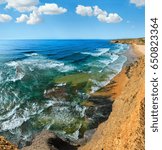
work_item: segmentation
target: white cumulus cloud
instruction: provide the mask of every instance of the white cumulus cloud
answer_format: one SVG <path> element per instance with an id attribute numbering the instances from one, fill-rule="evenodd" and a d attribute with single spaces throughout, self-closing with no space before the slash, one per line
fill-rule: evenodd
<path id="1" fill-rule="evenodd" d="M 93 9 L 89 6 L 78 5 L 76 8 L 76 13 L 82 16 L 92 16 L 93 14 Z"/>
<path id="2" fill-rule="evenodd" d="M 12 20 L 12 17 L 10 15 L 4 14 L 0 14 L 0 22 L 8 22 Z"/>
<path id="3" fill-rule="evenodd" d="M 123 19 L 116 13 L 110 13 L 107 18 L 107 23 L 117 23 L 122 21 Z"/>
<path id="4" fill-rule="evenodd" d="M 144 6 L 145 4 L 145 0 L 130 0 L 130 3 L 134 4 L 138 7 Z"/>
<path id="5" fill-rule="evenodd" d="M 62 7 L 58 7 L 58 5 L 54 3 L 50 4 L 51 3 L 46 3 L 46 4 L 39 7 L 38 10 L 40 13 L 48 15 L 52 15 L 61 14 L 67 12 L 67 9 L 66 9 Z"/>
<path id="6" fill-rule="evenodd" d="M 35 11 L 33 11 L 30 15 L 28 21 L 27 19 L 27 24 L 28 24 L 32 25 L 37 24 L 41 22 L 41 18 L 39 12 Z"/>
<path id="7" fill-rule="evenodd" d="M 67 12 L 67 9 L 66 9 L 62 7 L 58 7 L 58 5 L 54 3 L 48 4 L 50 3 L 46 3 L 46 4 L 35 8 L 29 15 L 29 16 L 25 14 L 22 14 L 20 17 L 16 18 L 16 23 L 20 23 L 25 22 L 28 24 L 32 25 L 40 23 L 42 19 L 41 20 L 41 15 L 45 14 L 46 15 L 57 15 Z"/>
<path id="8" fill-rule="evenodd" d="M 103 15 L 107 15 L 107 13 L 108 12 L 104 11 L 97 6 L 94 6 L 93 9 L 94 9 L 93 13 L 96 17 L 97 16 L 101 14 Z"/>
<path id="9" fill-rule="evenodd" d="M 92 6 L 94 7 L 88 6 L 78 5 L 76 8 L 76 13 L 82 16 L 96 16 L 97 18 L 100 22 L 111 23 L 118 23 L 122 21 L 123 19 L 116 13 L 108 13 L 107 11 L 103 10 L 97 6 Z"/>
<path id="10" fill-rule="evenodd" d="M 30 16 L 28 16 L 25 14 L 21 14 L 21 16 L 17 18 L 16 19 L 16 23 L 21 23 L 26 22 L 28 24 L 32 25 L 40 23 L 41 21 L 40 13 L 39 12 L 34 10 L 33 12 L 28 15 Z"/>
<path id="11" fill-rule="evenodd" d="M 123 19 L 116 13 L 111 13 L 107 15 L 99 14 L 97 17 L 97 19 L 102 22 L 109 23 L 117 23 L 122 21 Z"/>
<path id="12" fill-rule="evenodd" d="M 5 0 L 7 4 L 6 7 L 8 9 L 13 8 L 21 12 L 31 11 L 35 9 L 37 4 L 39 3 L 39 0 Z"/>
<path id="13" fill-rule="evenodd" d="M 16 18 L 16 22 L 19 23 L 26 22 L 30 19 L 29 18 L 26 14 L 22 14 L 20 17 Z"/>

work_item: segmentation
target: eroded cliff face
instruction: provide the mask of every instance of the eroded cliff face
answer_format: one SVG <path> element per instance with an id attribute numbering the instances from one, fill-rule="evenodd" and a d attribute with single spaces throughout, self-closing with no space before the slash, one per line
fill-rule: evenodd
<path id="1" fill-rule="evenodd" d="M 144 56 L 139 59 L 139 60 L 129 67 L 128 66 L 125 70 L 124 68 L 124 74 L 126 75 L 124 84 L 125 88 L 122 89 L 121 93 L 115 100 L 113 104 L 113 108 L 108 120 L 104 123 L 100 124 L 92 138 L 86 145 L 78 149 L 81 150 L 144 150 L 144 102 L 145 88 L 144 84 L 145 80 L 145 73 L 144 68 L 145 70 Z M 117 78 L 120 79 L 120 73 Z"/>

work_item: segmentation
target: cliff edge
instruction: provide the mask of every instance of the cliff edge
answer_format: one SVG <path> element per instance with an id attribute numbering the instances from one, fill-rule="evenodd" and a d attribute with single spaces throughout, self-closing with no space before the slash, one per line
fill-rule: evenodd
<path id="1" fill-rule="evenodd" d="M 105 122 L 101 124 L 100 124 L 92 138 L 86 145 L 78 149 L 81 150 L 144 150 L 144 101 L 145 85 L 144 87 L 145 79 L 145 70 L 144 72 L 145 65 L 144 60 L 144 56 L 142 56 L 134 63 L 128 67 L 125 68 L 118 76 L 114 78 L 114 83 L 116 82 L 115 79 L 120 80 L 120 76 L 124 74 L 125 74 L 124 79 L 124 87 L 120 94 L 115 100 L 113 104 L 112 112 L 109 117 L 109 119 Z"/>

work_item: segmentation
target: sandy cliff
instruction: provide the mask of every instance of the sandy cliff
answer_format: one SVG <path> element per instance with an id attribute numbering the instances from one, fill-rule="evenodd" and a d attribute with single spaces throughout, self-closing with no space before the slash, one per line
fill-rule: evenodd
<path id="1" fill-rule="evenodd" d="M 18 150 L 16 145 L 13 144 L 7 141 L 4 137 L 0 136 L 0 150 Z"/>
<path id="2" fill-rule="evenodd" d="M 84 146 L 78 149 L 83 150 L 144 150 L 144 95 L 145 89 L 144 84 L 145 78 L 145 74 L 144 67 L 145 69 L 144 57 L 143 52 L 140 53 L 142 47 L 138 47 L 140 51 L 137 50 L 140 58 L 133 64 L 124 68 L 113 80 L 111 84 L 107 85 L 104 89 L 95 94 L 101 95 L 103 94 L 109 96 L 111 94 L 114 100 L 112 111 L 107 121 L 99 125 L 97 129 L 90 142 L 89 142 Z"/>

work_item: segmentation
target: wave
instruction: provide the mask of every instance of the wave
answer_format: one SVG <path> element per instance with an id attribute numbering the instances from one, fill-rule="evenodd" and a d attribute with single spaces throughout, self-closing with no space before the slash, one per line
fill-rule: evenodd
<path id="1" fill-rule="evenodd" d="M 73 48 L 67 52 L 55 51 L 56 58 L 60 57 L 61 58 L 56 60 L 50 59 L 53 54 L 47 53 L 48 50 L 43 52 L 44 56 L 40 54 L 39 55 L 40 51 L 29 51 L 23 53 L 23 59 L 19 60 L 11 58 L 9 62 L 6 62 L 4 66 L 7 69 L 0 69 L 0 88 L 3 87 L 3 92 L 0 91 L 0 103 L 2 100 L 2 107 L 0 119 L 0 132 L 14 132 L 11 136 L 19 140 L 28 135 L 31 136 L 36 130 L 35 123 L 40 123 L 42 118 L 42 122 L 39 125 L 39 129 L 49 129 L 56 128 L 56 132 L 61 132 L 64 137 L 77 139 L 79 137 L 79 133 L 81 124 L 79 122 L 76 129 L 74 133 L 70 134 L 67 133 L 62 130 L 64 126 L 72 127 L 76 125 L 77 119 L 83 118 L 85 115 L 85 109 L 83 106 L 79 106 L 75 100 L 74 101 L 52 100 L 47 100 L 47 98 L 43 98 L 43 94 L 49 86 L 54 83 L 47 84 L 53 81 L 54 78 L 60 75 L 66 75 L 66 73 L 59 73 L 62 72 L 67 72 L 76 70 L 78 67 L 78 71 L 93 74 L 92 79 L 93 85 L 91 88 L 91 94 L 107 84 L 111 79 L 122 67 L 125 58 L 121 59 L 118 53 L 122 50 L 122 46 L 116 47 L 116 51 L 108 48 L 102 48 L 91 51 L 87 50 L 89 49 L 93 50 L 94 46 L 87 49 L 80 47 L 79 48 L 85 51 L 79 52 Z M 62 83 L 55 85 L 58 86 L 65 86 L 67 83 Z M 27 126 L 31 127 L 26 131 L 21 130 Z M 21 136 L 17 138 L 17 132 L 20 131 Z M 6 83 L 1 85 L 1 81 L 5 81 Z M 17 92 L 18 95 L 13 95 L 15 94 L 11 92 Z M 12 105 L 7 107 L 7 104 Z M 90 66 L 87 67 L 88 62 Z M 15 82 L 19 80 L 22 82 Z M 93 64 L 97 66 L 93 67 Z M 6 81 L 12 81 L 11 83 Z M 22 51 L 21 54 L 22 57 Z"/>
<path id="2" fill-rule="evenodd" d="M 16 106 L 11 110 L 7 113 L 6 114 L 5 116 L 1 116 L 0 121 L 3 121 L 1 122 L 0 122 L 1 124 L 0 131 L 5 131 L 12 130 L 16 128 L 21 127 L 24 122 L 26 122 L 26 121 L 31 119 L 31 117 L 41 113 L 42 112 L 46 109 L 54 105 L 55 103 L 53 101 L 49 101 L 47 102 L 42 106 L 44 107 L 39 106 L 39 104 L 37 103 L 30 104 L 28 103 L 26 104 L 26 108 L 24 109 L 23 110 L 22 106 L 18 105 Z M 7 121 L 4 121 L 5 120 Z"/>
<path id="3" fill-rule="evenodd" d="M 115 44 L 115 49 L 113 49 L 114 54 L 115 53 L 118 53 L 119 54 L 124 52 L 129 49 L 129 45 L 127 44 Z"/>
<path id="4" fill-rule="evenodd" d="M 108 58 L 99 60 L 99 62 L 105 65 L 108 66 L 110 63 L 112 63 L 115 61 L 119 58 L 119 55 L 116 54 L 107 54 Z M 109 58 L 109 59 L 108 59 Z"/>
<path id="5" fill-rule="evenodd" d="M 108 48 L 101 48 L 99 49 L 95 52 L 80 52 L 85 55 L 90 55 L 96 57 L 100 56 L 106 53 L 111 49 Z"/>
<path id="6" fill-rule="evenodd" d="M 1 121 L 5 120 L 9 118 L 15 114 L 17 109 L 21 106 L 19 105 L 17 105 L 8 112 L 3 115 L 0 116 L 0 121 Z"/>
<path id="7" fill-rule="evenodd" d="M 100 89 L 101 88 L 105 86 L 109 83 L 111 79 L 121 71 L 124 64 L 127 60 L 127 57 L 123 55 L 116 57 L 113 62 L 110 63 L 110 61 L 104 60 L 100 61 L 103 63 L 108 66 L 107 69 L 108 72 L 110 71 L 112 73 L 106 73 L 108 74 L 108 77 L 104 80 L 106 81 L 99 81 L 91 79 L 92 83 L 93 81 L 93 86 L 91 88 L 91 93 L 93 93 Z M 104 70 L 100 70 L 99 72 L 104 72 Z"/>
<path id="8" fill-rule="evenodd" d="M 39 56 L 39 54 L 37 53 L 28 53 L 24 55 L 28 57 Z"/>
<path id="9" fill-rule="evenodd" d="M 109 66 L 109 70 L 110 69 L 114 70 L 118 73 L 121 71 L 124 64 L 127 60 L 127 57 L 123 55 L 120 56 L 120 57 Z"/>
<path id="10" fill-rule="evenodd" d="M 3 79 L 2 74 L 2 71 L 0 71 L 0 83 Z"/>
<path id="11" fill-rule="evenodd" d="M 105 54 L 105 56 L 101 58 L 98 59 L 98 60 L 90 62 L 84 65 L 91 67 L 103 68 L 108 66 L 117 60 L 120 56 L 116 54 L 112 53 L 109 53 Z"/>
<path id="12" fill-rule="evenodd" d="M 22 66 L 20 62 L 22 61 L 12 61 L 5 64 L 8 65 L 6 66 L 13 68 L 15 70 L 14 73 L 11 73 L 11 70 L 8 76 L 6 81 L 10 81 L 15 82 L 19 80 L 22 80 L 23 79 L 25 75 L 25 71 L 23 66 Z"/>
<path id="13" fill-rule="evenodd" d="M 108 75 L 110 76 L 106 79 L 104 80 L 106 81 L 104 81 L 91 80 L 93 83 L 94 84 L 91 88 L 91 92 L 89 93 L 94 93 L 95 92 L 101 88 L 107 85 L 113 77 L 115 75 Z"/>
<path id="14" fill-rule="evenodd" d="M 9 80 L 16 82 L 14 81 L 20 80 L 24 78 L 26 72 L 27 73 L 29 71 L 33 71 L 37 69 L 40 70 L 55 69 L 60 72 L 67 72 L 71 71 L 75 69 L 75 66 L 66 64 L 62 62 L 54 60 L 46 59 L 48 58 L 35 54 L 31 54 L 30 57 L 27 58 L 23 60 L 13 61 L 7 63 L 5 64 L 9 67 L 11 67 L 15 70 L 15 74 L 13 78 Z M 33 57 L 33 56 L 37 56 L 38 57 Z"/>
<path id="15" fill-rule="evenodd" d="M 35 51 L 30 51 L 30 50 L 22 53 L 27 54 L 35 53 Z"/>
<path id="16" fill-rule="evenodd" d="M 79 52 L 74 52 L 76 53 L 73 53 L 69 55 L 64 55 L 57 59 L 59 60 L 63 60 L 67 61 L 71 63 L 75 63 L 73 64 L 81 62 L 89 58 L 89 55 L 83 55 L 83 54 Z"/>
<path id="17" fill-rule="evenodd" d="M 0 130 L 2 131 L 11 130 L 16 128 L 22 125 L 23 123 L 24 122 L 28 120 L 29 118 L 29 116 L 23 117 L 17 117 L 15 114 L 12 118 L 12 119 L 2 122 L 1 125 Z"/>

